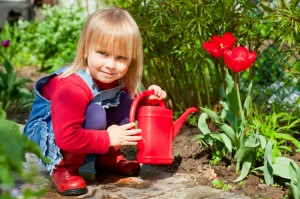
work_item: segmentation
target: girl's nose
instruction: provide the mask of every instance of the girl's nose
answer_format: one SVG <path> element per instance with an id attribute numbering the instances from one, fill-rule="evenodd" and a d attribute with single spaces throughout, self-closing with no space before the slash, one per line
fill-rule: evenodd
<path id="1" fill-rule="evenodd" d="M 111 68 L 115 68 L 116 66 L 116 62 L 115 58 L 112 57 L 108 59 L 107 67 Z"/>

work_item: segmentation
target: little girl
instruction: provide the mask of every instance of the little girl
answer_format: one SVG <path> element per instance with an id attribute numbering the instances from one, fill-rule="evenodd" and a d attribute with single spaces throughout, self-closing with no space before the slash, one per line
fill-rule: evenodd
<path id="1" fill-rule="evenodd" d="M 140 87 L 143 64 L 143 51 L 140 31 L 135 21 L 128 12 L 119 8 L 107 8 L 95 12 L 89 17 L 80 37 L 74 62 L 49 75 L 38 80 L 35 84 L 36 97 L 29 120 L 24 129 L 24 134 L 31 140 L 37 143 L 44 155 L 50 159 L 51 163 L 45 165 L 49 171 L 54 185 L 58 193 L 62 195 L 79 195 L 87 193 L 87 187 L 85 181 L 77 171 L 86 161 L 87 155 L 95 154 L 95 168 L 97 172 L 115 172 L 122 175 L 130 176 L 137 175 L 141 166 L 135 161 L 129 161 L 125 159 L 120 150 L 120 146 L 129 145 L 136 145 L 142 138 L 139 134 L 142 130 L 133 128 L 135 124 L 129 122 L 128 117 L 133 97 L 138 93 Z M 153 85 L 148 88 L 156 93 L 148 98 L 146 103 L 154 103 L 165 98 L 167 93 L 158 86 Z"/>

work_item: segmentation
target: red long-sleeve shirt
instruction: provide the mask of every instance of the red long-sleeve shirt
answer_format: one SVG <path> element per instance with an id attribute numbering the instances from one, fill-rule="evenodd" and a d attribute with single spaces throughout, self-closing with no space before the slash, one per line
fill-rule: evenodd
<path id="1" fill-rule="evenodd" d="M 92 93 L 84 81 L 76 74 L 73 74 L 66 78 L 61 78 L 56 76 L 50 80 L 44 87 L 41 93 L 43 97 L 48 98 L 51 102 L 51 111 L 52 123 L 54 131 L 55 141 L 58 147 L 62 150 L 74 153 L 95 153 L 102 154 L 107 152 L 110 145 L 110 141 L 108 133 L 106 130 L 88 130 L 83 128 L 82 126 L 85 119 L 85 112 L 88 104 L 94 98 Z M 102 84 L 97 81 L 97 85 L 105 89 L 114 87 L 117 82 L 113 82 L 112 84 Z"/>

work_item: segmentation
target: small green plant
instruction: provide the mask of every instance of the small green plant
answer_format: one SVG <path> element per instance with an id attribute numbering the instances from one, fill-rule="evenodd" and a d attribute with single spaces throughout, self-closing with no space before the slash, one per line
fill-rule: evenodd
<path id="1" fill-rule="evenodd" d="M 27 102 L 32 102 L 33 96 L 33 95 L 30 91 L 24 87 L 27 82 L 31 82 L 31 80 L 27 78 L 17 78 L 17 73 L 13 66 L 11 62 L 13 55 L 10 50 L 10 40 L 3 40 L 1 41 L 0 50 L 0 56 L 1 60 L 3 60 L 2 64 L 0 66 L 0 104 L 1 102 L 4 109 L 4 110 L 8 110 L 8 108 L 12 108 L 13 106 L 17 107 L 21 107 L 30 104 Z"/>
<path id="2" fill-rule="evenodd" d="M 221 190 L 225 191 L 229 191 L 230 190 L 234 188 L 230 185 L 228 184 L 226 184 L 220 180 L 218 179 L 214 179 L 212 182 L 213 187 L 214 187 Z"/>
<path id="3" fill-rule="evenodd" d="M 25 182 L 32 183 L 34 175 L 37 175 L 37 172 L 32 171 L 29 176 L 23 169 L 23 163 L 25 160 L 25 153 L 32 153 L 36 155 L 44 161 L 46 162 L 50 161 L 44 157 L 36 144 L 29 140 L 20 132 L 20 128 L 18 124 L 12 121 L 6 120 L 6 114 L 4 110 L 0 107 L 0 166 L 1 170 L 0 175 L 0 198 L 14 199 L 19 197 L 23 194 L 23 198 L 27 198 L 40 197 L 45 194 L 45 190 L 26 190 L 21 194 L 17 188 L 15 182 L 16 180 Z"/>
<path id="4" fill-rule="evenodd" d="M 273 160 L 276 157 L 281 156 L 287 152 L 293 152 L 293 145 L 295 148 L 296 152 L 300 152 L 300 143 L 294 136 L 300 133 L 296 129 L 300 124 L 300 119 L 295 117 L 291 114 L 283 112 L 277 113 L 274 110 L 269 113 L 259 113 L 256 107 L 254 110 L 253 117 L 249 124 L 249 131 L 258 131 L 260 135 L 264 136 L 267 141 L 271 141 L 273 143 L 272 152 L 272 156 Z"/>

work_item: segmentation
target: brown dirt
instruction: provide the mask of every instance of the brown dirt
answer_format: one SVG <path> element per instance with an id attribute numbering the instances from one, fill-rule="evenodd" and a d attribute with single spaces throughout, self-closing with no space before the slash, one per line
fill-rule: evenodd
<path id="1" fill-rule="evenodd" d="M 157 168 L 161 169 L 164 171 L 172 173 L 188 173 L 196 176 L 194 180 L 200 185 L 212 187 L 212 180 L 216 178 L 220 180 L 225 184 L 230 185 L 232 188 L 228 191 L 235 193 L 244 194 L 253 198 L 259 198 L 282 199 L 288 191 L 283 182 L 281 184 L 274 186 L 268 186 L 263 183 L 263 177 L 252 174 L 250 174 L 243 182 L 237 183 L 233 181 L 239 176 L 235 172 L 235 164 L 226 160 L 222 161 L 220 165 L 214 165 L 210 164 L 209 151 L 203 147 L 200 146 L 199 141 L 195 140 L 194 137 L 201 132 L 198 128 L 183 126 L 173 142 L 173 147 L 174 161 L 172 165 L 157 165 Z M 35 71 L 32 67 L 24 67 L 23 69 L 19 70 L 20 76 L 25 76 L 31 78 L 34 82 L 41 75 Z M 14 120 L 16 120 L 23 124 L 24 124 L 29 113 L 22 113 L 22 115 L 14 116 Z M 295 156 L 289 156 L 299 163 L 299 155 Z M 28 88 L 32 89 L 32 84 L 28 84 Z M 8 113 L 8 118 L 12 120 L 9 115 Z"/>

